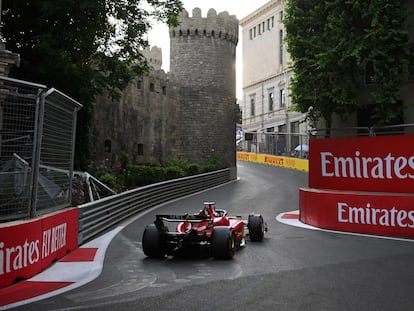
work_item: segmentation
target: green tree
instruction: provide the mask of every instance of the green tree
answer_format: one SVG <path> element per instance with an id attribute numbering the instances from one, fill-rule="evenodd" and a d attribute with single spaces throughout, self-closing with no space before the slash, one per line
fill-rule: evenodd
<path id="1" fill-rule="evenodd" d="M 4 0 L 3 5 L 3 24 L 2 33 L 5 38 L 7 49 L 20 54 L 22 64 L 11 72 L 11 76 L 55 87 L 83 104 L 84 108 L 79 111 L 76 144 L 75 167 L 85 170 L 90 159 L 90 125 L 95 95 L 105 90 L 112 96 L 117 96 L 133 77 L 145 73 L 148 69 L 147 63 L 141 52 L 143 48 L 147 46 L 146 35 L 154 22 L 165 22 L 169 25 L 178 25 L 177 15 L 183 10 L 181 0 L 46 0 L 26 1 Z"/>
<path id="2" fill-rule="evenodd" d="M 394 124 L 401 119 L 403 108 L 398 97 L 402 84 L 404 68 L 409 64 L 413 49 L 408 37 L 407 11 L 402 0 L 375 0 L 371 1 L 361 0 L 288 0 L 284 22 L 287 32 L 288 50 L 292 58 L 292 67 L 294 74 L 291 85 L 292 101 L 297 104 L 297 109 L 302 112 L 309 112 L 309 118 L 315 120 L 321 117 L 325 120 L 327 129 L 331 127 L 333 113 L 346 117 L 351 114 L 359 110 L 362 104 L 357 98 L 357 94 L 366 88 L 366 79 L 372 79 L 370 87 L 371 118 L 372 125 Z"/>

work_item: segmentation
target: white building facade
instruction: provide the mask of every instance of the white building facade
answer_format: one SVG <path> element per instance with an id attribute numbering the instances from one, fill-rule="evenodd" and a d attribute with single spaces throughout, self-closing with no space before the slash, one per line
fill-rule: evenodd
<path id="1" fill-rule="evenodd" d="M 253 141 L 244 147 L 249 151 L 258 152 L 265 152 L 273 154 L 290 154 L 298 144 L 306 144 L 306 135 L 307 127 L 305 123 L 305 114 L 293 111 L 289 93 L 290 82 L 293 72 L 289 69 L 290 58 L 285 40 L 286 32 L 282 22 L 286 0 L 272 0 L 267 3 L 241 20 L 240 24 L 242 28 L 243 77 L 242 88 L 243 92 L 242 105 L 242 128 L 244 132 L 255 133 Z M 283 137 L 285 142 L 276 147 L 275 139 L 280 141 Z"/>

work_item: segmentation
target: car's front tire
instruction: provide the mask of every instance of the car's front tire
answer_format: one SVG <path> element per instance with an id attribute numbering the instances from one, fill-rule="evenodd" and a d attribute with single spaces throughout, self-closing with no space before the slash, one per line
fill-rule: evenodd
<path id="1" fill-rule="evenodd" d="M 264 220 L 263 222 L 263 217 L 260 215 L 255 215 L 251 214 L 248 218 L 248 227 L 250 239 L 252 241 L 262 241 L 264 237 L 265 227 Z"/>
<path id="2" fill-rule="evenodd" d="M 142 242 L 142 246 L 144 254 L 149 257 L 161 258 L 165 257 L 166 253 L 166 252 L 163 246 L 162 247 L 161 235 L 157 228 L 156 228 L 155 224 L 149 224 L 145 229 L 143 235 Z"/>

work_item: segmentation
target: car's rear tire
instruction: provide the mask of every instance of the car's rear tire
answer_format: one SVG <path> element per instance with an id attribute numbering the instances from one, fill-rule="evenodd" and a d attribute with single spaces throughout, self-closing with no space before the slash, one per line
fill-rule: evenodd
<path id="1" fill-rule="evenodd" d="M 248 227 L 250 239 L 252 241 L 262 241 L 264 237 L 265 226 L 264 224 L 263 217 L 260 215 L 252 215 L 254 214 L 248 216 Z"/>
<path id="2" fill-rule="evenodd" d="M 230 227 L 215 227 L 213 230 L 211 240 L 211 248 L 212 256 L 217 259 L 230 259 L 233 257 L 235 249 L 235 237 Z"/>
<path id="3" fill-rule="evenodd" d="M 161 237 L 160 233 L 156 227 L 155 224 L 149 224 L 145 229 L 143 235 L 142 242 L 142 246 L 144 254 L 149 257 L 161 258 L 165 257 L 166 253 L 165 249 L 162 245 Z"/>

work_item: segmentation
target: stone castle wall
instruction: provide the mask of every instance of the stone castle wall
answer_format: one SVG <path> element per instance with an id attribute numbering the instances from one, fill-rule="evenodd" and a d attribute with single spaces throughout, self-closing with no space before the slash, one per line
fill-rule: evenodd
<path id="1" fill-rule="evenodd" d="M 108 158 L 114 165 L 122 152 L 127 152 L 138 162 L 165 162 L 172 158 L 178 158 L 201 164 L 207 163 L 213 159 L 217 159 L 222 167 L 235 167 L 235 111 L 236 107 L 235 82 L 235 56 L 238 37 L 238 20 L 226 12 L 218 14 L 213 9 L 209 10 L 207 17 L 201 17 L 201 9 L 195 8 L 191 18 L 185 10 L 180 16 L 180 26 L 170 29 L 170 73 L 166 74 L 161 69 L 161 51 L 157 47 L 144 52 L 153 69 L 149 74 L 133 81 L 123 92 L 120 100 L 115 102 L 110 100 L 105 96 L 100 96 L 97 100 L 94 122 L 93 142 L 96 159 Z"/>
<path id="2" fill-rule="evenodd" d="M 163 70 L 154 70 L 148 75 L 133 80 L 123 92 L 119 100 L 113 101 L 104 95 L 98 97 L 95 109 L 93 125 L 94 125 L 92 142 L 94 150 L 94 157 L 99 161 L 107 158 L 113 166 L 118 161 L 122 152 L 128 153 L 134 161 L 141 162 L 161 163 L 168 160 L 176 151 L 177 127 L 175 120 L 177 119 L 176 112 L 178 92 L 175 84 Z"/>

